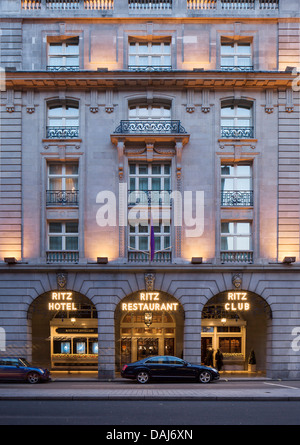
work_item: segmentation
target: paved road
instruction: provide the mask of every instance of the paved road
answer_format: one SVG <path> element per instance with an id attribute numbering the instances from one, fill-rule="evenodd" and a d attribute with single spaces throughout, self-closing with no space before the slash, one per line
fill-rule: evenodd
<path id="1" fill-rule="evenodd" d="M 299 425 L 300 402 L 264 401 L 150 401 L 110 401 L 106 400 L 76 401 L 55 400 L 45 401 L 0 401 L 0 425 L 99 425 L 103 427 L 97 430 L 97 441 L 111 432 L 126 430 L 136 432 L 142 431 L 148 438 L 153 428 L 162 427 L 166 430 L 182 430 L 193 431 L 193 437 L 203 438 L 203 431 L 196 427 L 200 425 Z"/>

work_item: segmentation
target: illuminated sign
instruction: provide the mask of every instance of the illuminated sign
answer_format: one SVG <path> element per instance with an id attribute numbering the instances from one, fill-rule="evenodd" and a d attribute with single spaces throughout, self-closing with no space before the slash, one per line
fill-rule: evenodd
<path id="1" fill-rule="evenodd" d="M 165 303 L 160 301 L 160 294 L 156 292 L 141 292 L 139 295 L 139 302 L 122 303 L 122 311 L 177 311 L 179 303 L 173 303 L 167 302 Z"/>
<path id="2" fill-rule="evenodd" d="M 48 303 L 48 310 L 51 311 L 77 311 L 77 309 L 74 302 L 73 301 L 73 293 L 71 292 L 52 292 L 51 295 L 51 302 Z"/>
<path id="3" fill-rule="evenodd" d="M 227 301 L 224 306 L 225 310 L 228 311 L 248 311 L 250 308 L 250 304 L 248 301 L 248 294 L 244 292 L 228 292 L 227 295 Z"/>

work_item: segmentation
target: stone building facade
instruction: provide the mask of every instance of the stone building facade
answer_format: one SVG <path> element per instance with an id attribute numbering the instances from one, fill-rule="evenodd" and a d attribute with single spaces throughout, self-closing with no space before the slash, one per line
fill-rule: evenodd
<path id="1" fill-rule="evenodd" d="M 222 351 L 226 371 L 247 371 L 249 353 L 255 350 L 257 371 L 273 378 L 300 378 L 300 267 L 299 83 L 300 49 L 299 10 L 298 0 L 114 0 L 2 0 L 0 5 L 1 53 L 0 264 L 0 326 L 5 335 L 4 355 L 22 355 L 28 359 L 60 370 L 81 369 L 97 370 L 100 378 L 114 378 L 124 363 L 152 354 L 173 355 L 195 363 L 206 363 L 211 352 Z"/>

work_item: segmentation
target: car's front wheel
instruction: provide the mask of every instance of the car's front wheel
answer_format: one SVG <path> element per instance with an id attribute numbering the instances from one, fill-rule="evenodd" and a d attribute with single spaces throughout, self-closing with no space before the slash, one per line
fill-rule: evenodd
<path id="1" fill-rule="evenodd" d="M 34 372 L 30 372 L 27 376 L 27 382 L 31 384 L 34 384 L 39 383 L 40 379 L 40 378 L 39 374 Z"/>
<path id="2" fill-rule="evenodd" d="M 136 378 L 138 383 L 143 384 L 144 384 L 148 383 L 150 378 L 148 372 L 144 371 L 141 371 L 137 374 Z"/>
<path id="3" fill-rule="evenodd" d="M 209 383 L 212 379 L 211 373 L 208 371 L 201 371 L 199 375 L 199 382 L 202 383 Z"/>

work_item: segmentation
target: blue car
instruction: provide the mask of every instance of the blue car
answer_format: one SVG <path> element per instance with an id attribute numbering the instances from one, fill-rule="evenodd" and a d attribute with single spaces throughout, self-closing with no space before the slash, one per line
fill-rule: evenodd
<path id="1" fill-rule="evenodd" d="M 208 383 L 214 380 L 218 380 L 220 377 L 219 372 L 215 369 L 211 367 L 200 365 L 193 365 L 177 357 L 167 356 L 152 356 L 130 364 L 124 365 L 121 372 L 121 377 L 129 379 L 136 379 L 138 383 L 145 384 L 154 379 L 167 380 L 193 380 L 202 383 Z"/>
<path id="2" fill-rule="evenodd" d="M 0 380 L 13 381 L 26 381 L 31 384 L 35 384 L 40 382 L 47 381 L 51 380 L 50 373 L 47 369 L 37 368 L 39 367 L 33 367 L 28 363 L 26 359 L 18 357 L 0 357 Z"/>

